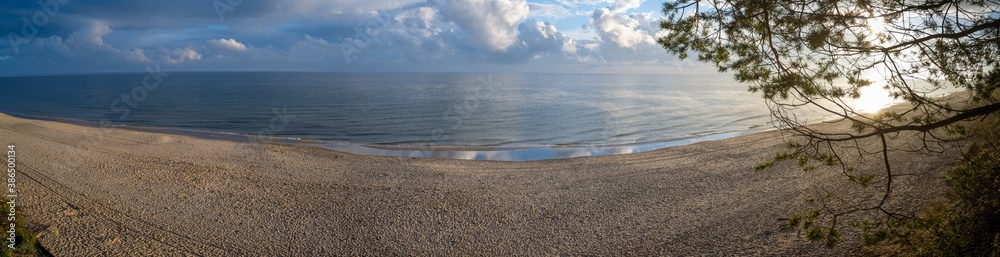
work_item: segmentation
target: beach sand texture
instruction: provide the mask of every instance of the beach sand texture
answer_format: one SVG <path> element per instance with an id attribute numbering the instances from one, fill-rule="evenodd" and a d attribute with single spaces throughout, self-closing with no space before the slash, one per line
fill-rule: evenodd
<path id="1" fill-rule="evenodd" d="M 49 121 L 30 120 L 0 115 L 1 141 L 17 145 L 19 210 L 29 215 L 31 226 L 43 231 L 39 242 L 56 256 L 197 256 L 460 255 L 550 256 L 555 255 L 838 255 L 858 252 L 857 236 L 847 231 L 845 244 L 831 250 L 802 238 L 797 230 L 784 227 L 783 217 L 812 208 L 804 200 L 827 190 L 837 193 L 848 184 L 838 171 L 822 169 L 804 173 L 791 161 L 754 174 L 752 164 L 767 160 L 784 147 L 790 136 L 774 131 L 635 154 L 523 162 L 511 162 L 425 159 L 352 155 L 314 147 L 243 143 L 137 131 L 89 127 Z M 950 163 L 946 157 L 900 152 L 892 154 L 898 170 L 917 175 L 900 177 L 894 190 L 893 207 L 918 212 L 926 201 L 940 198 L 944 190 L 943 171 Z M 894 144 L 912 143 L 919 139 L 902 135 Z M 864 169 L 879 170 L 880 160 L 870 160 Z M 846 123 L 815 125 L 844 130 Z M 842 195 L 847 198 L 869 197 L 862 192 Z"/>

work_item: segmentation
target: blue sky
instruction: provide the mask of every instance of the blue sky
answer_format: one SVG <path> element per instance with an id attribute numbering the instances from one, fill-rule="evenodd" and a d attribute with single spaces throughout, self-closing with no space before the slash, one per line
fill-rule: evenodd
<path id="1" fill-rule="evenodd" d="M 369 0 L 197 0 L 154 1 L 150 0 L 52 0 L 30 1 L 0 0 L 0 75 L 106 72 L 142 72 L 146 66 L 160 65 L 164 70 L 185 71 L 481 71 L 673 73 L 690 71 L 696 64 L 679 62 L 654 42 L 663 32 L 658 28 L 662 1 L 620 0 L 413 0 L 391 1 Z"/>

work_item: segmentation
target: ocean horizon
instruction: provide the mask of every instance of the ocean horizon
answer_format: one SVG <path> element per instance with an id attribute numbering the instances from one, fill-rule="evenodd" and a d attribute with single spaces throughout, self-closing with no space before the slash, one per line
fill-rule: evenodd
<path id="1" fill-rule="evenodd" d="M 0 99 L 5 103 L 0 111 L 19 116 L 136 128 L 149 128 L 164 132 L 219 138 L 266 138 L 283 142 L 316 144 L 333 149 L 362 154 L 493 160 L 532 160 L 638 152 L 761 131 L 771 127 L 769 113 L 760 96 L 746 92 L 746 87 L 724 77 L 690 75 L 583 74 L 527 73 L 336 73 L 314 72 L 164 72 L 42 76 L 0 77 L 0 88 L 6 92 Z"/>

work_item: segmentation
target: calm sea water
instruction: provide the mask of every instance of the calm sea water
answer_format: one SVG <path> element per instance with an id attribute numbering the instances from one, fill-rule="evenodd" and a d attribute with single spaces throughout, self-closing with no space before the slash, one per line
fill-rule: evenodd
<path id="1" fill-rule="evenodd" d="M 283 73 L 279 72 L 201 73 L 173 72 L 154 88 L 143 86 L 146 73 L 122 74 L 10 77 L 0 77 L 0 111 L 18 114 L 68 118 L 95 122 L 103 120 L 120 124 L 319 140 L 362 145 L 405 146 L 474 146 L 524 148 L 556 146 L 601 146 L 661 142 L 694 136 L 745 130 L 766 125 L 770 121 L 763 101 L 725 75 L 519 74 L 459 73 Z"/>

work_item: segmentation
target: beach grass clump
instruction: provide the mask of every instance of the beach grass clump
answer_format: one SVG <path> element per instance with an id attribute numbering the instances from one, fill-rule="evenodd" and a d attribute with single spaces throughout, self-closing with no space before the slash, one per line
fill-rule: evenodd
<path id="1" fill-rule="evenodd" d="M 4 226 L 4 230 L 3 243 L 0 247 L 0 257 L 17 256 L 32 256 L 36 255 L 40 252 L 37 239 L 27 226 L 26 219 L 20 210 L 16 211 L 10 216 L 10 208 L 0 208 L 0 217 L 4 217 L 7 222 L 3 222 Z M 11 222 L 15 228 L 15 234 L 13 247 L 11 247 L 10 242 L 6 240 L 10 235 L 6 232 L 10 227 Z M 12 221 L 10 217 L 14 218 Z"/>

